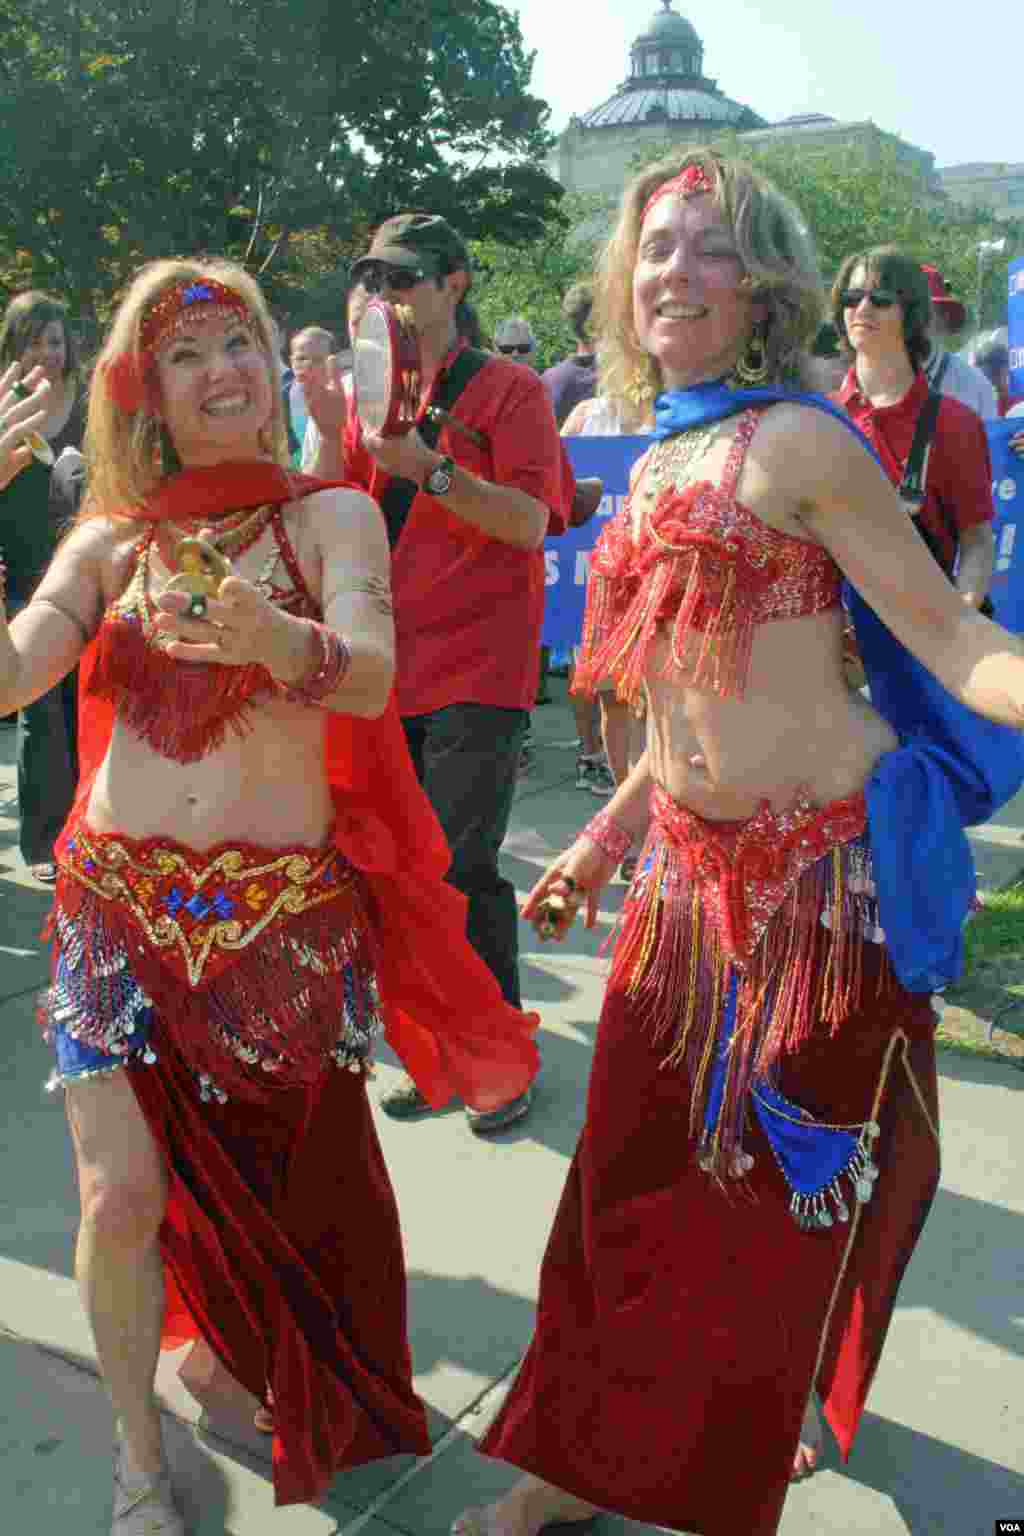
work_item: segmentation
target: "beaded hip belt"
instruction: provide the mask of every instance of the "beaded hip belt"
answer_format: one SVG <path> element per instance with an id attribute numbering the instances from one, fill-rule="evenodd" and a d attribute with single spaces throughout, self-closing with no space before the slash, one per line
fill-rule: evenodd
<path id="1" fill-rule="evenodd" d="M 361 906 L 357 875 L 333 846 L 269 850 L 249 844 L 222 844 L 202 853 L 165 837 L 136 840 L 116 834 L 97 833 L 79 826 L 60 851 L 60 874 L 129 916 L 149 945 L 187 986 L 195 989 L 214 980 L 272 928 L 286 920 L 348 898 L 350 905 Z M 58 904 L 66 909 L 74 904 L 70 892 L 63 889 Z"/>

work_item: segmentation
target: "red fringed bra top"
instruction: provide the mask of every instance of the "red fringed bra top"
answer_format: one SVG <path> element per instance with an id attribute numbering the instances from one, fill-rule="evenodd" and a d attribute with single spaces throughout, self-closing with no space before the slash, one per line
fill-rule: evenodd
<path id="1" fill-rule="evenodd" d="M 184 763 L 195 762 L 223 744 L 228 728 L 243 736 L 251 704 L 278 692 L 278 685 L 263 665 L 221 666 L 174 661 L 161 647 L 153 627 L 156 610 L 150 587 L 150 565 L 156 530 L 152 525 L 137 545 L 135 572 L 124 593 L 105 611 L 96 640 L 96 662 L 87 683 L 89 692 L 112 703 L 119 717 L 160 754 Z M 307 588 L 278 508 L 268 524 L 276 544 L 254 584 L 268 599 L 286 611 L 300 617 L 322 619 L 321 608 Z M 285 568 L 290 585 L 280 586 L 272 579 L 279 564 Z"/>
<path id="2" fill-rule="evenodd" d="M 759 422 L 758 410 L 742 413 L 719 486 L 703 480 L 679 486 L 669 476 L 652 509 L 635 519 L 636 488 L 599 538 L 591 558 L 583 639 L 575 676 L 578 690 L 590 693 L 608 677 L 616 683 L 618 695 L 634 703 L 639 697 L 649 654 L 660 625 L 671 625 L 671 652 L 663 674 L 722 695 L 742 696 L 747 681 L 754 629 L 763 622 L 811 615 L 840 605 L 840 574 L 824 547 L 766 525 L 735 497 L 746 454 Z M 649 451 L 649 457 L 671 451 L 672 438 Z"/>

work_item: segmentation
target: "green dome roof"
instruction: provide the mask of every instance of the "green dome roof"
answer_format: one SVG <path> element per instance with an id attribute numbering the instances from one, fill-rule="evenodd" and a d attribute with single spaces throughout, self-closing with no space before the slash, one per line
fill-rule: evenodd
<path id="1" fill-rule="evenodd" d="M 665 44 L 675 44 L 685 46 L 700 45 L 700 40 L 696 30 L 691 23 L 670 8 L 670 0 L 663 0 L 664 9 L 655 14 L 644 33 L 637 38 L 636 42 L 655 41 Z"/>

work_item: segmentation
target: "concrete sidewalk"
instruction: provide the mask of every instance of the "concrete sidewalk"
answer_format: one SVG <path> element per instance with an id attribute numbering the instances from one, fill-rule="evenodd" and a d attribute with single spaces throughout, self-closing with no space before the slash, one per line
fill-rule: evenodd
<path id="1" fill-rule="evenodd" d="M 472 1452 L 529 1340 L 539 1261 L 578 1131 L 606 961 L 597 953 L 622 901 L 619 884 L 611 887 L 596 934 L 577 927 L 564 948 L 540 948 L 523 928 L 524 1000 L 542 1013 L 543 1074 L 534 1111 L 526 1123 L 489 1142 L 472 1137 L 459 1110 L 412 1125 L 377 1119 L 402 1211 L 410 1279 L 411 1336 L 419 1390 L 430 1407 L 434 1452 L 430 1459 L 400 1458 L 342 1474 L 322 1506 L 274 1511 L 263 1445 L 247 1452 L 195 1432 L 197 1409 L 165 1358 L 160 1374 L 169 1449 L 196 1536 L 314 1536 L 337 1532 L 441 1536 L 459 1510 L 507 1486 L 515 1473 Z M 1021 1363 L 1024 1202 L 1018 1154 L 1024 1074 L 1009 1065 L 948 1053 L 941 1058 L 946 1175 L 935 1208 L 906 1278 L 886 1354 L 854 1455 L 844 1470 L 831 1447 L 824 1471 L 790 1493 L 781 1536 L 837 1531 L 846 1536 L 990 1536 L 997 1518 L 1024 1518 L 1024 1368 Z M 16 852 L 12 731 L 0 730 L 0 1024 L 7 1044 L 0 1081 L 0 1145 L 5 1173 L 0 1199 L 0 1530 L 42 1536 L 108 1532 L 110 1421 L 71 1274 L 76 1213 L 72 1173 L 60 1101 L 41 1091 L 50 1066 L 32 1016 L 46 961 L 36 939 L 50 896 L 29 879 Z M 536 767 L 521 783 L 503 859 L 521 893 L 594 811 L 594 798 L 574 789 L 573 725 L 557 678 L 554 703 L 535 712 Z M 984 884 L 1001 885 L 1024 865 L 1022 798 L 974 843 Z M 398 1065 L 385 1059 L 372 1098 L 395 1080 Z M 602 1528 L 612 1534 L 629 1523 L 608 1518 Z"/>

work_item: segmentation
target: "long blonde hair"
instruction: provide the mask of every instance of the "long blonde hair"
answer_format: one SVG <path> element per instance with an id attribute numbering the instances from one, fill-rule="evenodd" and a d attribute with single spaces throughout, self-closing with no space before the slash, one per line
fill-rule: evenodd
<path id="1" fill-rule="evenodd" d="M 251 313 L 251 322 L 268 365 L 272 387 L 272 412 L 263 434 L 268 455 L 283 466 L 289 463 L 279 361 L 270 314 L 256 281 L 240 267 L 226 260 L 171 258 L 151 262 L 137 272 L 119 306 L 92 374 L 84 442 L 87 494 L 78 520 L 99 516 L 132 518 L 165 477 L 180 468 L 168 434 L 146 403 L 130 414 L 116 405 L 107 388 L 106 367 L 124 354 L 139 355 L 141 327 L 148 311 L 163 292 L 182 283 L 216 280 L 238 295 Z"/>
<path id="2" fill-rule="evenodd" d="M 765 343 L 768 360 L 768 383 L 777 384 L 799 377 L 804 353 L 821 320 L 826 302 L 813 241 L 798 211 L 765 177 L 745 163 L 700 146 L 669 156 L 640 172 L 625 188 L 616 226 L 600 258 L 596 277 L 593 327 L 599 337 L 600 391 L 612 400 L 627 430 L 649 422 L 653 399 L 664 387 L 659 365 L 640 346 L 634 325 L 633 282 L 645 206 L 657 188 L 689 166 L 700 166 L 712 187 L 714 200 L 732 234 L 746 275 L 743 280 L 750 294 L 765 310 Z"/>

